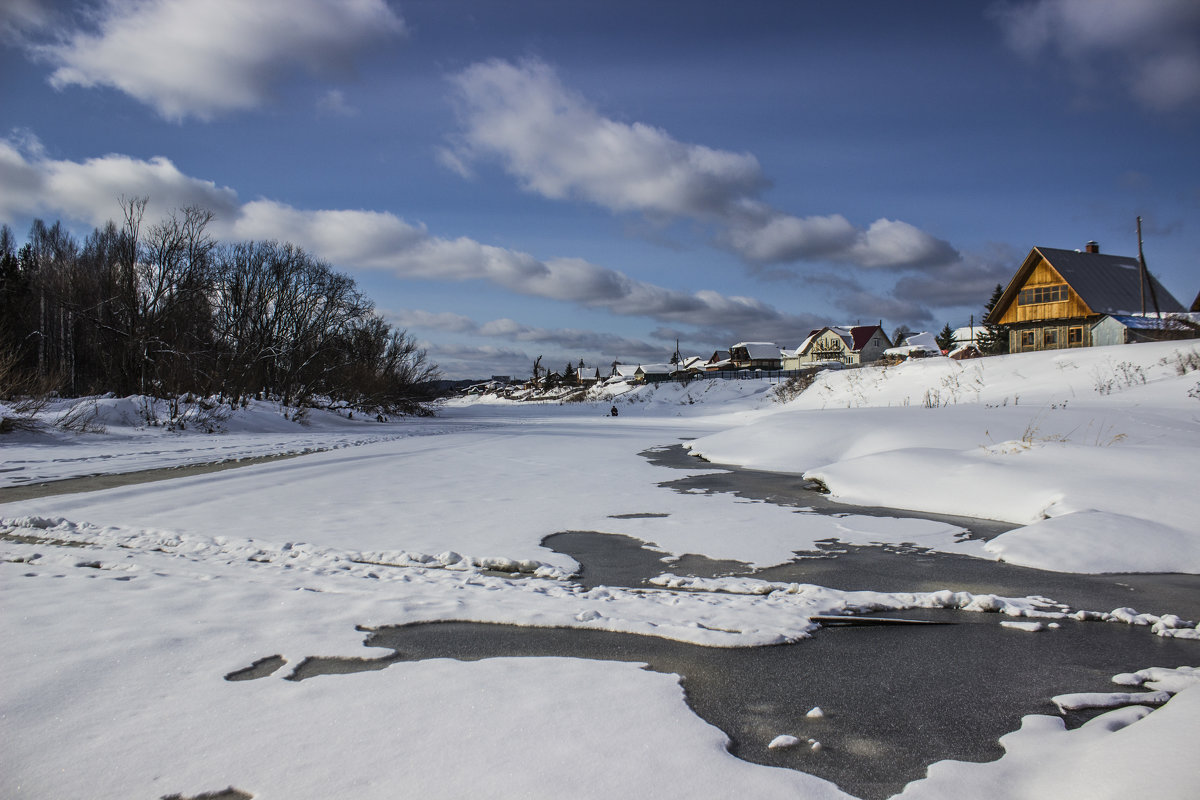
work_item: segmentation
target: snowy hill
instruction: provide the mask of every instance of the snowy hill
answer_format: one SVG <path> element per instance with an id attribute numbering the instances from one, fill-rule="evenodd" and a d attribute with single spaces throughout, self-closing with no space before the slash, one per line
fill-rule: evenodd
<path id="1" fill-rule="evenodd" d="M 1030 566 L 1071 571 L 1200 571 L 1199 503 L 1194 492 L 1195 476 L 1200 472 L 1200 350 L 1192 341 L 1014 355 L 960 362 L 942 358 L 913 361 L 894 366 L 822 374 L 812 386 L 783 408 L 745 425 L 692 442 L 692 451 L 716 462 L 799 473 L 824 483 L 835 498 L 846 502 L 999 519 L 1027 525 L 988 544 L 987 549 L 1002 559 Z"/>

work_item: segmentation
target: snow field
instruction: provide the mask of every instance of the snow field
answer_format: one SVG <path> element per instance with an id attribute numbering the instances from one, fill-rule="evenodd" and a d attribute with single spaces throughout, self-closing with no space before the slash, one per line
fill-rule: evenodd
<path id="1" fill-rule="evenodd" d="M 1061 718 L 1039 715 L 1025 716 L 1020 729 L 999 739 L 1006 755 L 990 764 L 947 761 L 931 764 L 926 778 L 909 784 L 896 798 L 904 800 L 948 800 L 966 797 L 1011 800 L 1049 797 L 1066 800 L 1105 800 L 1138 796 L 1166 800 L 1183 800 L 1196 796 L 1195 765 L 1200 757 L 1200 682 L 1193 668 L 1154 671 L 1175 674 L 1172 690 L 1142 694 L 1144 704 L 1120 707 L 1094 718 L 1073 730 L 1067 730 Z M 1054 699 L 1069 704 L 1082 700 L 1082 707 L 1113 707 L 1140 698 L 1115 693 L 1111 695 L 1065 695 Z M 1164 703 L 1154 711 L 1148 706 Z M 1162 696 L 1174 694 L 1167 702 Z"/>
<path id="2" fill-rule="evenodd" d="M 786 407 L 740 427 L 710 435 L 688 444 L 694 452 L 714 462 L 797 473 L 826 484 L 834 498 L 846 502 L 1003 520 L 1026 525 L 989 541 L 985 549 L 990 557 L 1037 568 L 1073 572 L 1151 571 L 1200 573 L 1200 497 L 1191 486 L 1200 470 L 1200 404 L 1194 396 L 1198 373 L 1179 374 L 1197 344 L 1168 342 L 1133 346 L 1026 354 L 961 362 L 931 358 L 891 367 L 827 373 Z M 953 402 L 927 407 L 914 392 L 953 385 Z"/>
<path id="3" fill-rule="evenodd" d="M 308 655 L 376 659 L 388 653 L 363 647 L 364 630 L 386 625 L 452 620 L 574 627 L 654 635 L 709 646 L 761 645 L 801 639 L 812 630 L 811 616 L 923 607 L 998 612 L 1028 629 L 1066 618 L 1135 624 L 1161 636 L 1200 638 L 1196 623 L 1171 614 L 1067 609 L 1044 597 L 1011 598 L 960 592 L 886 593 L 737 579 L 658 578 L 659 590 L 582 589 L 561 580 L 578 566 L 540 543 L 562 529 L 619 533 L 651 543 L 667 557 L 692 553 L 771 566 L 829 539 L 858 544 L 899 543 L 1073 571 L 1196 570 L 1198 421 L 1197 374 L 1177 375 L 1171 358 L 1185 345 L 1166 344 L 989 359 L 958 365 L 937 358 L 885 370 L 828 373 L 791 404 L 775 404 L 764 381 L 633 388 L 612 420 L 595 404 L 454 403 L 438 419 L 382 424 L 315 415 L 304 428 L 264 406 L 237 413 L 225 434 L 175 433 L 120 424 L 121 401 L 112 401 L 107 434 L 23 434 L 0 441 L 8 485 L 285 451 L 340 449 L 208 475 L 0 506 L 0 670 L 0 732 L 6 757 L 0 797 L 193 795 L 232 786 L 260 797 L 681 796 L 846 797 L 835 786 L 802 773 L 747 764 L 727 754 L 725 736 L 689 711 L 677 679 L 630 664 L 558 659 L 398 662 L 384 670 L 295 681 L 284 679 Z M 1092 705 L 1173 697 L 1152 713 L 1145 705 L 1117 708 L 1070 732 L 1059 718 L 1034 716 L 1001 740 L 1007 754 L 989 765 L 941 762 L 903 791 L 904 798 L 1194 798 L 1200 724 L 1196 668 L 1151 668 L 1113 678 L 1128 691 L 1058 698 Z M 722 495 L 680 494 L 658 484 L 698 472 L 654 467 L 636 453 L 697 435 L 694 450 L 714 460 L 803 473 L 823 480 L 840 500 L 1004 518 L 1027 526 L 987 542 L 958 542 L 960 530 L 940 523 L 855 516 L 825 517 Z M 275 654 L 287 662 L 267 677 L 231 683 L 224 676 Z"/>

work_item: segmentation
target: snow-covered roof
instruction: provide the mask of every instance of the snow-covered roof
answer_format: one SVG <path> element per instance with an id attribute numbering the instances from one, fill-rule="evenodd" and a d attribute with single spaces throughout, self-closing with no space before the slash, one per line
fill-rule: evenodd
<path id="1" fill-rule="evenodd" d="M 671 374 L 676 371 L 676 366 L 671 364 L 642 364 L 637 369 L 637 373 L 644 374 Z"/>
<path id="2" fill-rule="evenodd" d="M 730 350 L 739 349 L 745 349 L 749 358 L 753 360 L 772 359 L 779 359 L 781 354 L 781 349 L 775 343 L 767 342 L 742 342 L 734 345 Z"/>
<path id="3" fill-rule="evenodd" d="M 964 326 L 954 330 L 954 339 L 959 345 L 975 343 L 979 335 L 985 331 L 983 327 L 979 325 L 972 326 Z"/>
<path id="4" fill-rule="evenodd" d="M 929 332 L 922 332 L 913 334 L 906 338 L 905 345 L 910 348 L 915 347 L 919 347 L 932 354 L 940 355 L 942 351 L 934 335 Z"/>
<path id="5" fill-rule="evenodd" d="M 1156 315 L 1150 313 L 1144 314 L 1114 314 L 1108 316 L 1128 328 L 1139 330 L 1158 330 L 1172 327 L 1182 321 L 1200 325 L 1200 312 L 1178 312 L 1180 313 L 1163 314 L 1161 319 Z"/>
<path id="6" fill-rule="evenodd" d="M 921 332 L 908 336 L 902 345 L 890 348 L 884 351 L 885 355 L 895 355 L 908 356 L 915 352 L 922 352 L 927 355 L 942 355 L 942 351 L 933 334 L 928 332 Z"/>
<path id="7" fill-rule="evenodd" d="M 788 355 L 800 356 L 810 349 L 815 339 L 827 330 L 841 338 L 847 350 L 855 352 L 861 351 L 876 333 L 882 333 L 882 329 L 877 325 L 869 325 L 867 326 L 830 326 L 812 331 L 796 350 Z"/>
<path id="8" fill-rule="evenodd" d="M 798 346 L 794 352 L 788 355 L 800 356 L 808 349 L 813 341 L 820 332 L 819 330 L 810 333 L 808 337 Z"/>
<path id="9" fill-rule="evenodd" d="M 613 373 L 620 377 L 633 377 L 636 373 L 640 365 L 632 364 L 618 364 L 613 367 Z"/>

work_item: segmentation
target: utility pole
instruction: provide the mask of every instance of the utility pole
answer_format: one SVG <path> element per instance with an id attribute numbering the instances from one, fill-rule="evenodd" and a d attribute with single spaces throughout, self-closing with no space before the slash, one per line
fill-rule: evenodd
<path id="1" fill-rule="evenodd" d="M 1141 314 L 1145 316 L 1145 287 L 1149 287 L 1151 298 L 1157 318 L 1161 320 L 1161 311 L 1159 307 L 1153 282 L 1150 280 L 1143 252 L 1142 231 L 1141 227 L 1142 219 L 1140 214 L 1137 218 L 1137 230 L 1141 292 Z"/>

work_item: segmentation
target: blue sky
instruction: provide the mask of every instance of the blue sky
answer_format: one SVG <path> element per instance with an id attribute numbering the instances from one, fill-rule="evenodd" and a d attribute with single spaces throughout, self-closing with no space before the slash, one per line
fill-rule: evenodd
<path id="1" fill-rule="evenodd" d="M 931 330 L 966 324 L 1035 245 L 1078 249 L 1094 238 L 1105 253 L 1136 254 L 1135 216 L 1143 216 L 1147 263 L 1185 305 L 1200 291 L 1200 5 L 1191 0 L 1014 0 L 1010 2 L 692 2 L 418 0 L 110 0 L 93 3 L 6 0 L 0 7 L 0 217 L 22 240 L 33 218 L 60 219 L 80 235 L 120 213 L 119 196 L 148 195 L 150 218 L 192 203 L 214 209 L 221 239 L 290 239 L 353 276 L 391 321 L 410 330 L 451 378 L 527 373 L 538 354 L 546 364 L 665 361 L 674 349 L 705 355 L 740 340 L 767 340 L 794 348 L 814 326 L 876 322 Z"/>

